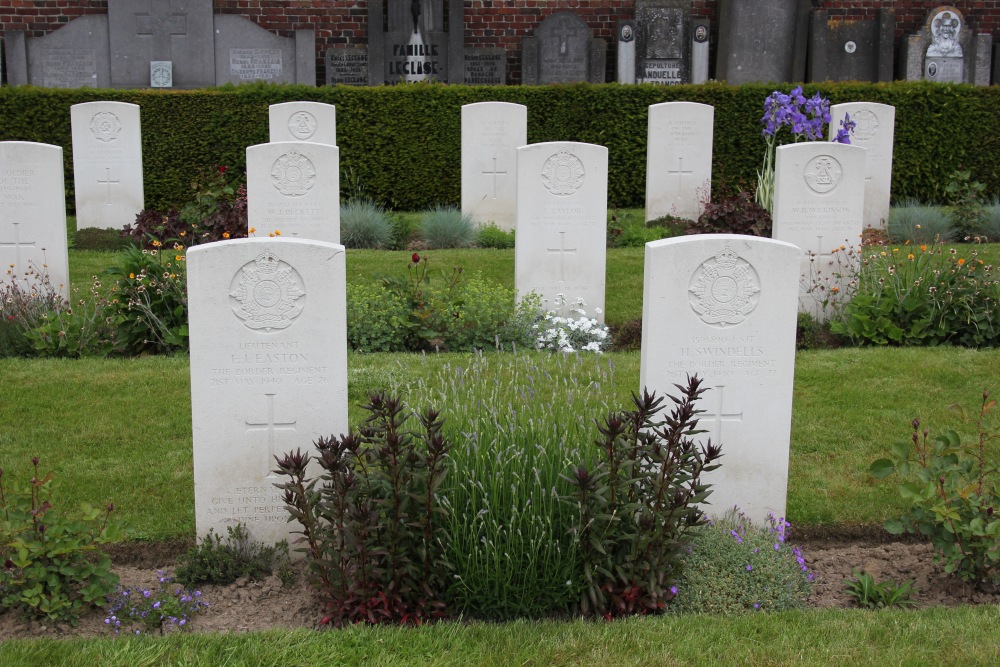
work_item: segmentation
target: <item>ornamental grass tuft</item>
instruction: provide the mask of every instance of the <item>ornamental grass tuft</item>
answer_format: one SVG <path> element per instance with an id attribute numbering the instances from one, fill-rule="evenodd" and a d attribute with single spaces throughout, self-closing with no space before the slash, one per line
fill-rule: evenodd
<path id="1" fill-rule="evenodd" d="M 352 200 L 342 205 L 340 210 L 341 242 L 347 248 L 385 249 L 393 246 L 395 231 L 391 218 L 380 204 L 371 201 L 362 199 Z"/>
<path id="2" fill-rule="evenodd" d="M 475 223 L 471 216 L 455 208 L 443 206 L 435 206 L 424 213 L 420 222 L 420 236 L 430 249 L 465 248 L 475 246 L 478 235 L 478 231 Z"/>

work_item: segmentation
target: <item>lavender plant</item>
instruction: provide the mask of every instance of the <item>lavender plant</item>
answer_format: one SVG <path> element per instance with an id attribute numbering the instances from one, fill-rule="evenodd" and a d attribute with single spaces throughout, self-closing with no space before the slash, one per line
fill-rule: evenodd
<path id="1" fill-rule="evenodd" d="M 758 172 L 758 184 L 756 192 L 756 203 L 773 215 L 775 153 L 781 128 L 787 126 L 792 134 L 794 142 L 823 140 L 825 136 L 825 125 L 831 121 L 829 101 L 817 93 L 808 99 L 803 95 L 802 86 L 797 86 L 788 95 L 776 90 L 764 100 L 764 116 L 760 119 L 763 125 L 762 134 L 766 142 L 765 158 L 762 167 Z M 850 144 L 850 132 L 855 128 L 855 122 L 850 120 L 849 114 L 845 114 L 845 118 L 840 121 L 840 127 L 834 141 L 838 143 Z"/>
<path id="2" fill-rule="evenodd" d="M 198 590 L 192 591 L 181 586 L 173 586 L 173 579 L 168 571 L 158 570 L 158 586 L 154 589 L 144 587 L 120 588 L 108 596 L 109 608 L 104 623 L 117 635 L 123 630 L 133 631 L 138 636 L 144 628 L 147 632 L 159 631 L 160 635 L 171 630 L 187 628 L 192 616 L 204 611 L 209 605 L 202 597 L 202 593 Z"/>

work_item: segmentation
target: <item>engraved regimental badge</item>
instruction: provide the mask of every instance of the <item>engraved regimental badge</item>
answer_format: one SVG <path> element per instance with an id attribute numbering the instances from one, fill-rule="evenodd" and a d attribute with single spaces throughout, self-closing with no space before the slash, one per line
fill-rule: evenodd
<path id="1" fill-rule="evenodd" d="M 572 195 L 582 187 L 585 179 L 585 170 L 582 162 L 578 157 L 564 150 L 552 156 L 544 163 L 541 174 L 543 186 L 554 195 L 561 196 Z"/>
<path id="2" fill-rule="evenodd" d="M 116 140 L 122 129 L 122 125 L 119 119 L 114 113 L 108 112 L 99 112 L 93 116 L 90 125 L 90 130 L 95 138 L 99 141 L 107 143 Z"/>
<path id="3" fill-rule="evenodd" d="M 266 332 L 287 329 L 303 311 L 305 294 L 301 277 L 294 268 L 278 259 L 271 251 L 264 251 L 238 271 L 231 284 L 230 290 L 231 306 L 235 315 L 250 329 Z"/>
<path id="4" fill-rule="evenodd" d="M 758 301 L 760 288 L 759 276 L 753 267 L 727 246 L 714 257 L 701 264 L 693 273 L 689 286 L 689 304 L 704 323 L 722 326 L 740 324 L 755 309 Z"/>
<path id="5" fill-rule="evenodd" d="M 879 122 L 875 113 L 867 109 L 862 109 L 854 114 L 850 119 L 855 122 L 855 126 L 851 133 L 852 139 L 856 139 L 862 141 L 868 141 L 875 137 L 878 131 L 879 126 Z"/>
<path id="6" fill-rule="evenodd" d="M 310 113 L 304 111 L 300 111 L 295 113 L 289 118 L 288 127 L 291 134 L 300 140 L 305 140 L 311 137 L 315 133 L 318 123 L 315 117 Z"/>
<path id="7" fill-rule="evenodd" d="M 293 149 L 276 160 L 271 171 L 272 184 L 283 195 L 293 197 L 302 196 L 313 187 L 316 177 L 316 169 L 312 162 L 305 156 Z"/>
<path id="8" fill-rule="evenodd" d="M 813 158 L 807 163 L 803 173 L 804 178 L 809 188 L 819 194 L 825 194 L 835 189 L 843 177 L 843 170 L 838 160 L 828 155 L 822 155 Z"/>

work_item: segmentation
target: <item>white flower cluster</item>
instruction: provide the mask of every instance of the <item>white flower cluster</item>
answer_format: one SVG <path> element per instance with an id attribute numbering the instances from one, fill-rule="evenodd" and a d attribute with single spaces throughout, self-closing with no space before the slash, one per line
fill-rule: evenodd
<path id="1" fill-rule="evenodd" d="M 567 353 L 581 351 L 601 353 L 611 342 L 608 326 L 598 323 L 596 319 L 588 317 L 585 308 L 586 304 L 582 298 L 577 299 L 570 310 L 571 315 L 565 317 L 558 314 L 568 302 L 564 294 L 557 294 L 555 300 L 556 309 L 545 312 L 540 321 L 533 326 L 536 333 L 536 348 L 554 350 Z M 595 313 L 600 314 L 601 309 L 595 309 Z"/>

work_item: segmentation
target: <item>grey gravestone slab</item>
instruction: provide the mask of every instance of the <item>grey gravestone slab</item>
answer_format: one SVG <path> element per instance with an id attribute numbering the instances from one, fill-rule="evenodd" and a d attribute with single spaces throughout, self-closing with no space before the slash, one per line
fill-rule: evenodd
<path id="1" fill-rule="evenodd" d="M 386 33 L 384 52 L 385 72 L 385 83 L 408 83 L 422 81 L 446 81 L 448 73 L 448 44 L 447 34 L 442 32 L 434 32 L 424 36 L 418 33 L 406 32 Z"/>
<path id="2" fill-rule="evenodd" d="M 753 82 L 795 82 L 804 80 L 807 43 L 810 0 L 761 0 L 755 3 L 744 0 L 720 0 L 719 7 L 720 27 L 716 78 L 734 85 Z"/>
<path id="3" fill-rule="evenodd" d="M 363 86 L 368 84 L 368 52 L 366 48 L 360 47 L 341 47 L 328 49 L 325 54 L 326 70 L 326 85 L 342 85 Z"/>
<path id="4" fill-rule="evenodd" d="M 385 22 L 381 2 L 368 2 L 368 43 L 367 47 L 368 65 L 368 85 L 375 86 L 385 83 L 385 51 L 384 47 L 385 37 L 384 28 Z"/>
<path id="5" fill-rule="evenodd" d="M 506 61 L 507 53 L 505 49 L 497 47 L 495 48 L 474 48 L 464 49 L 464 66 L 463 83 L 470 85 L 504 85 L 506 81 Z"/>
<path id="6" fill-rule="evenodd" d="M 618 22 L 617 37 L 617 79 L 619 83 L 628 84 L 636 84 L 636 22 L 632 20 L 623 20 Z"/>
<path id="7" fill-rule="evenodd" d="M 689 17 L 691 6 L 691 0 L 640 0 L 636 3 L 637 43 L 637 61 L 636 80 L 640 83 L 653 83 L 669 85 L 688 83 L 690 79 L 690 48 Z"/>
<path id="8" fill-rule="evenodd" d="M 900 45 L 900 73 L 907 80 L 918 80 L 923 79 L 937 82 L 974 83 L 978 85 L 987 85 L 988 77 L 984 76 L 989 67 L 989 49 L 992 39 L 989 35 L 973 35 L 962 13 L 953 6 L 940 6 L 930 11 L 921 32 L 906 38 Z"/>
<path id="9" fill-rule="evenodd" d="M 296 58 L 295 39 L 274 35 L 242 17 L 220 14 L 215 17 L 215 74 L 218 85 L 264 81 L 278 83 L 296 83 Z"/>
<path id="10" fill-rule="evenodd" d="M 449 4 L 449 26 L 455 26 L 459 27 L 450 31 L 449 38 L 448 82 L 454 84 L 468 83 L 465 78 L 467 73 L 468 63 L 465 57 L 464 32 L 464 2 L 452 0 Z M 499 71 L 502 79 L 505 75 L 505 69 Z M 505 53 L 502 61 L 505 68 Z M 506 81 L 500 80 L 501 85 Z"/>
<path id="11" fill-rule="evenodd" d="M 706 82 L 709 77 L 710 31 L 710 22 L 705 19 L 691 20 L 691 83 L 697 84 Z"/>
<path id="12" fill-rule="evenodd" d="M 534 36 L 523 38 L 523 64 L 522 79 L 525 84 L 540 84 L 586 82 L 603 82 L 606 57 L 606 44 L 604 40 L 592 38 L 590 29 L 580 17 L 570 12 L 557 12 L 546 17 L 534 32 Z"/>
<path id="13" fill-rule="evenodd" d="M 810 39 L 810 56 L 809 81 L 868 81 L 877 82 L 892 81 L 893 64 L 894 11 L 890 9 L 879 9 L 877 19 L 856 21 L 830 20 L 826 10 L 813 11 Z"/>
<path id="14" fill-rule="evenodd" d="M 197 88 L 214 86 L 216 82 L 214 26 L 212 0 L 108 0 L 111 86 L 119 88 L 141 88 L 149 86 L 149 62 L 154 61 L 171 61 L 173 65 L 173 81 L 176 88 Z"/>
<path id="15" fill-rule="evenodd" d="M 1000 45 L 994 45 L 993 50 L 993 63 L 992 78 L 991 82 L 994 84 L 1000 84 Z"/>
<path id="16" fill-rule="evenodd" d="M 75 19 L 63 27 L 43 37 L 33 38 L 25 37 L 24 33 L 6 33 L 5 46 L 7 52 L 8 80 L 11 85 L 31 84 L 56 88 L 98 87 L 105 88 L 110 86 L 107 18 L 101 15 L 89 15 Z"/>

